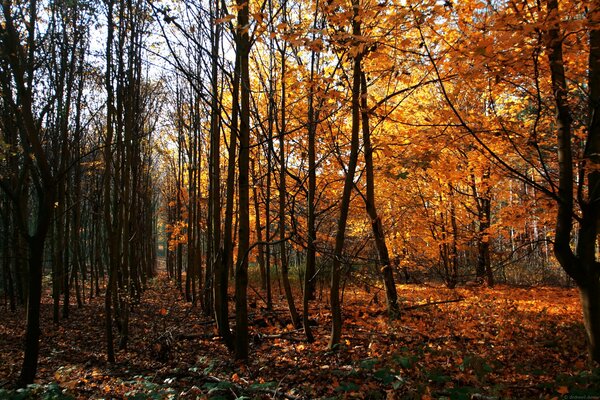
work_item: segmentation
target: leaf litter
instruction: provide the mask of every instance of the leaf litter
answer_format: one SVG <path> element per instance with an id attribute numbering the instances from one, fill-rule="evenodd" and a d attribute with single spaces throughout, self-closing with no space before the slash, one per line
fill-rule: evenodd
<path id="1" fill-rule="evenodd" d="M 335 350 L 327 350 L 330 327 L 330 316 L 325 295 L 313 303 L 310 314 L 316 342 L 306 343 L 302 330 L 295 330 L 290 324 L 283 295 L 275 293 L 274 311 L 266 311 L 251 291 L 251 359 L 245 363 L 236 362 L 216 333 L 212 319 L 203 315 L 199 307 L 187 302 L 165 275 L 159 275 L 143 295 L 142 303 L 134 307 L 130 316 L 130 338 L 128 348 L 117 353 L 117 364 L 107 364 L 105 354 L 103 297 L 94 298 L 81 308 L 72 307 L 71 316 L 56 325 L 52 322 L 51 296 L 45 295 L 42 310 L 42 336 L 38 377 L 35 385 L 22 392 L 21 398 L 34 398 L 41 393 L 57 393 L 64 398 L 88 399 L 113 398 L 249 399 L 276 398 L 299 399 L 404 399 L 536 398 L 553 399 L 571 395 L 600 399 L 598 371 L 588 369 L 585 341 L 577 292 L 570 288 L 463 287 L 452 290 L 437 286 L 398 285 L 398 293 L 407 309 L 399 320 L 388 320 L 384 305 L 374 300 L 374 295 L 357 289 L 345 294 L 343 341 Z M 21 344 L 24 338 L 24 313 L 21 309 L 15 313 L 5 311 L 0 321 L 0 396 L 15 393 L 11 386 L 17 379 L 22 358 Z"/>

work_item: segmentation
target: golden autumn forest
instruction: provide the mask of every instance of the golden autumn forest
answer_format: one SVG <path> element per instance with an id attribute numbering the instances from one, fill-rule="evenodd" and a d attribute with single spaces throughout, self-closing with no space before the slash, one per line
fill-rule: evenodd
<path id="1" fill-rule="evenodd" d="M 600 399 L 600 0 L 1 0 L 0 27 L 0 398 L 14 399 L 560 399 Z"/>

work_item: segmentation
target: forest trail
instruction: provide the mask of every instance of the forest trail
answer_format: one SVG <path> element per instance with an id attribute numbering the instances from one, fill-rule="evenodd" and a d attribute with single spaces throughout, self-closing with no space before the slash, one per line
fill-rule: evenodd
<path id="1" fill-rule="evenodd" d="M 79 309 L 73 307 L 71 317 L 57 326 L 52 323 L 51 297 L 45 294 L 42 314 L 43 334 L 38 383 L 30 392 L 53 391 L 80 399 L 97 398 L 214 398 L 278 398 L 301 399 L 337 398 L 392 399 L 417 398 L 470 398 L 474 394 L 505 398 L 555 398 L 568 393 L 595 396 L 594 387 L 600 387 L 598 377 L 586 370 L 584 337 L 576 291 L 562 288 L 461 288 L 453 290 L 432 286 L 398 285 L 398 292 L 406 307 L 438 301 L 463 298 L 459 301 L 414 308 L 406 312 L 400 321 L 391 322 L 386 318 L 384 305 L 373 303 L 373 295 L 352 287 L 346 289 L 344 337 L 338 352 L 326 351 L 331 319 L 324 300 L 314 302 L 322 308 L 311 310 L 317 342 L 306 344 L 302 331 L 293 330 L 288 320 L 283 296 L 276 291 L 274 313 L 256 307 L 251 310 L 251 360 L 246 364 L 236 363 L 221 341 L 214 334 L 213 322 L 200 314 L 200 309 L 185 302 L 173 283 L 162 272 L 150 284 L 139 305 L 134 306 L 131 317 L 129 350 L 117 352 L 117 363 L 109 366 L 105 361 L 102 297 L 96 298 Z M 16 379 L 21 361 L 20 343 L 23 338 L 23 313 L 22 309 L 17 314 L 4 311 L 0 324 L 0 383 L 7 388 Z"/>

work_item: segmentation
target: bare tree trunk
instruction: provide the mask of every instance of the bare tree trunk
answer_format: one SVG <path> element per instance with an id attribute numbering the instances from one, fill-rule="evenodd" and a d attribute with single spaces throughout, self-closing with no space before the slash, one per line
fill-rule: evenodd
<path id="1" fill-rule="evenodd" d="M 296 328 L 300 327 L 300 319 L 295 306 L 293 295 L 289 279 L 289 261 L 287 256 L 286 225 L 286 196 L 287 192 L 286 181 L 286 164 L 285 137 L 287 124 L 286 105 L 286 85 L 285 81 L 286 69 L 286 55 L 287 43 L 284 41 L 281 51 L 281 116 L 279 138 L 279 205 L 279 229 L 281 273 L 284 290 L 293 326 Z M 287 0 L 283 0 L 283 20 L 285 24 L 287 20 Z"/>
<path id="2" fill-rule="evenodd" d="M 111 191 L 111 183 L 113 156 L 112 152 L 114 129 L 113 123 L 114 103 L 114 92 L 112 80 L 112 74 L 113 70 L 112 61 L 112 48 L 114 37 L 114 26 L 113 22 L 114 0 L 108 0 L 108 26 L 106 48 L 106 67 L 105 82 L 107 93 L 106 128 L 106 135 L 104 153 L 104 165 L 105 167 L 103 179 L 104 203 L 104 224 L 108 240 L 108 283 L 106 287 L 105 300 L 105 330 L 107 350 L 107 359 L 109 363 L 114 363 L 115 359 L 113 329 L 113 308 L 112 301 L 116 277 L 117 264 L 116 255 L 116 239 L 114 233 L 111 206 L 112 202 Z"/>
<path id="3" fill-rule="evenodd" d="M 212 251 L 209 255 L 214 266 L 215 279 L 214 284 L 215 316 L 218 331 L 228 348 L 233 348 L 233 338 L 231 334 L 229 323 L 228 298 L 228 281 L 229 267 L 233 259 L 232 232 L 234 178 L 235 153 L 237 126 L 237 94 L 239 77 L 237 57 L 235 62 L 234 83 L 234 98 L 232 114 L 232 123 L 229 146 L 229 165 L 226 186 L 227 194 L 223 245 L 221 245 L 220 232 L 221 219 L 220 166 L 220 115 L 218 81 L 218 62 L 221 31 L 220 25 L 216 25 L 212 34 L 212 83 L 211 122 L 211 132 L 210 153 L 211 157 L 210 170 L 210 206 L 209 215 L 213 238 L 211 246 Z M 218 18 L 221 14 L 219 4 L 215 2 L 214 16 Z"/>
<path id="4" fill-rule="evenodd" d="M 352 112 L 352 122 L 351 147 L 340 207 L 340 212 L 337 227 L 331 276 L 331 287 L 330 297 L 332 320 L 332 328 L 331 335 L 328 347 L 334 350 L 339 344 L 341 339 L 342 323 L 342 314 L 340 296 L 341 264 L 344 246 L 347 221 L 357 162 L 359 147 L 360 119 L 360 97 L 362 68 L 361 63 L 363 54 L 357 54 L 354 59 L 353 66 L 352 102 L 351 106 Z M 359 19 L 359 0 L 352 0 L 353 11 L 352 32 L 355 38 L 361 36 L 361 23 Z"/>
<path id="5" fill-rule="evenodd" d="M 37 172 L 31 176 L 38 210 L 20 209 L 21 202 L 25 199 L 19 195 L 24 188 L 19 188 L 19 194 L 11 193 L 15 210 L 15 217 L 21 233 L 26 239 L 28 246 L 28 275 L 27 306 L 24 358 L 18 382 L 19 386 L 24 386 L 33 382 L 37 371 L 40 334 L 40 306 L 42 291 L 43 257 L 46 239 L 53 215 L 57 181 L 51 168 L 43 142 L 39 124 L 34 115 L 34 71 L 37 63 L 36 56 L 37 43 L 36 32 L 38 13 L 38 6 L 36 0 L 31 0 L 28 4 L 26 26 L 23 44 L 21 35 L 14 23 L 12 6 L 12 2 L 5 2 L 0 5 L 4 18 L 3 22 L 0 26 L 0 50 L 3 100 L 13 95 L 12 90 L 13 86 L 16 94 L 9 103 L 16 122 L 22 145 L 31 155 L 31 165 Z M 2 190 L 9 191 L 8 187 L 3 180 Z M 11 79 L 15 84 L 6 82 Z M 29 233 L 30 228 L 34 233 Z"/>
<path id="6" fill-rule="evenodd" d="M 365 206 L 370 219 L 374 238 L 379 257 L 379 261 L 385 289 L 388 313 L 391 318 L 399 318 L 400 312 L 392 266 L 390 261 L 389 254 L 385 239 L 385 234 L 381 220 L 377 213 L 374 187 L 375 189 L 374 176 L 373 153 L 370 136 L 370 129 L 367 99 L 368 89 L 365 75 L 363 71 L 361 74 L 361 104 L 363 143 L 364 149 L 366 180 L 366 191 Z"/>
<path id="7" fill-rule="evenodd" d="M 29 256 L 28 270 L 29 276 L 26 322 L 25 347 L 24 358 L 19 378 L 18 386 L 23 386 L 33 383 L 37 372 L 38 359 L 39 353 L 39 342 L 41 333 L 40 326 L 40 309 L 42 286 L 43 260 L 45 237 L 45 232 L 40 232 L 39 236 L 35 236 L 28 240 Z"/>
<path id="8" fill-rule="evenodd" d="M 259 181 L 256 176 L 256 167 L 253 159 L 251 170 L 252 171 L 253 187 L 254 210 L 255 218 L 255 229 L 258 245 L 256 246 L 258 253 L 257 258 L 261 282 L 261 287 L 264 291 L 266 288 L 266 276 L 265 261 L 264 246 L 261 244 L 263 240 L 262 232 L 263 228 L 261 222 L 260 200 L 258 191 Z"/>
<path id="9" fill-rule="evenodd" d="M 247 27 L 249 20 L 249 3 L 243 0 L 237 0 L 238 10 L 238 31 L 236 35 L 237 41 L 236 51 L 239 57 L 240 69 L 240 120 L 239 139 L 240 147 L 238 165 L 238 254 L 235 273 L 236 317 L 235 359 L 246 360 L 248 356 L 248 324 L 247 301 L 248 269 L 248 256 L 250 232 L 249 227 L 249 162 L 250 140 L 250 87 L 249 64 L 250 39 Z"/>
<path id="10" fill-rule="evenodd" d="M 303 309 L 303 323 L 304 329 L 308 342 L 314 342 L 314 337 L 310 328 L 309 315 L 309 301 L 315 299 L 316 265 L 316 220 L 315 216 L 316 178 L 316 123 L 314 102 L 315 98 L 314 80 L 315 74 L 315 70 L 318 70 L 319 57 L 314 51 L 311 52 L 310 79 L 311 84 L 309 89 L 308 102 L 308 181 L 307 206 L 307 247 L 306 266 L 304 276 Z M 316 4 L 313 24 L 313 28 L 317 29 L 318 4 Z"/>
<path id="11" fill-rule="evenodd" d="M 596 0 L 592 2 L 588 16 L 593 27 L 590 32 L 589 75 L 589 111 L 590 119 L 584 155 L 584 162 L 580 175 L 587 178 L 587 199 L 582 198 L 584 179 L 578 179 L 578 199 L 582 213 L 579 224 L 576 252 L 571 248 L 574 214 L 574 189 L 575 173 L 573 168 L 572 135 L 571 125 L 572 118 L 567 96 L 568 90 L 563 58 L 560 16 L 557 0 L 547 0 L 548 10 L 553 19 L 547 32 L 547 45 L 551 74 L 552 88 L 557 112 L 556 117 L 559 174 L 558 195 L 559 196 L 554 247 L 554 253 L 562 267 L 577 284 L 581 299 L 588 346 L 589 356 L 592 362 L 600 363 L 600 262 L 596 259 L 597 253 L 596 244 L 600 222 L 600 62 L 600 32 L 595 24 L 600 16 L 600 2 Z"/>

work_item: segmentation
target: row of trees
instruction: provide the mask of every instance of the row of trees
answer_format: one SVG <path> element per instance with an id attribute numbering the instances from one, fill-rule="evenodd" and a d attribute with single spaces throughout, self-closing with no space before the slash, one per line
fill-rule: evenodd
<path id="1" fill-rule="evenodd" d="M 218 333 L 239 359 L 248 358 L 248 292 L 250 264 L 257 266 L 267 309 L 273 305 L 272 268 L 277 266 L 293 326 L 304 327 L 308 341 L 313 339 L 308 320 L 318 278 L 328 281 L 332 319 L 331 348 L 337 348 L 342 330 L 341 288 L 348 278 L 372 279 L 353 270 L 372 271 L 384 288 L 390 317 L 400 316 L 393 273 L 435 269 L 450 287 L 475 276 L 491 285 L 523 254 L 544 265 L 556 265 L 551 253 L 580 289 L 592 359 L 599 361 L 600 306 L 598 250 L 600 134 L 598 130 L 598 3 L 513 1 L 508 3 L 423 1 L 416 4 L 354 0 L 237 2 L 108 0 L 104 2 L 2 2 L 0 65 L 2 69 L 2 175 L 3 287 L 12 305 L 27 299 L 27 335 L 21 383 L 31 383 L 36 372 L 43 273 L 51 271 L 55 321 L 59 321 L 61 294 L 66 317 L 72 290 L 80 303 L 104 287 L 108 360 L 114 361 L 113 324 L 118 328 L 120 349 L 127 346 L 129 313 L 154 270 L 157 225 L 163 225 L 168 235 L 166 267 L 188 301 L 198 302 L 206 315 L 214 315 Z M 290 254 L 302 254 L 301 285 L 290 279 Z M 235 335 L 230 326 L 228 288 L 235 291 Z M 295 293 L 302 292 L 301 313 L 297 304 Z"/>
<path id="2" fill-rule="evenodd" d="M 597 193 L 595 177 L 594 82 L 596 5 L 514 2 L 501 5 L 482 2 L 398 4 L 349 1 L 310 2 L 274 1 L 208 9 L 199 4 L 186 4 L 185 13 L 155 6 L 166 22 L 163 26 L 181 80 L 199 76 L 188 67 L 191 48 L 207 56 L 204 77 L 216 87 L 206 87 L 212 117 L 217 109 L 224 131 L 215 139 L 215 118 L 204 121 L 211 138 L 206 151 L 211 161 L 207 182 L 207 233 L 221 214 L 209 211 L 218 197 L 214 185 L 219 176 L 228 177 L 223 201 L 236 209 L 237 218 L 225 220 L 224 235 L 237 236 L 236 299 L 236 333 L 243 339 L 247 260 L 255 261 L 265 293 L 267 308 L 271 303 L 271 265 L 279 267 L 293 325 L 300 321 L 288 281 L 288 254 L 303 253 L 303 315 L 306 319 L 316 277 L 328 274 L 333 323 L 330 347 L 338 344 L 342 321 L 339 285 L 353 266 L 366 270 L 373 264 L 384 283 L 390 314 L 398 314 L 392 271 L 403 272 L 408 279 L 417 270 L 434 270 L 451 288 L 463 280 L 479 279 L 492 286 L 495 280 L 518 281 L 524 268 L 533 269 L 533 280 L 560 279 L 559 265 L 578 286 L 586 299 L 597 281 Z M 205 285 L 211 286 L 210 271 L 232 271 L 233 261 L 219 261 L 219 246 L 212 238 L 207 248 Z M 187 160 L 183 151 L 191 143 L 181 136 L 177 140 L 183 166 L 168 173 L 178 178 L 177 191 L 185 196 Z M 584 299 L 588 338 L 594 355 L 596 308 Z M 185 258 L 186 237 L 171 235 L 173 264 Z M 203 37 L 189 38 L 200 15 L 216 24 Z M 170 218 L 169 226 L 190 226 L 185 218 Z M 226 241 L 224 257 L 233 257 L 231 242 Z M 568 117 L 555 114 L 563 101 Z M 558 127 L 570 126 L 565 138 Z M 227 338 L 230 329 L 226 326 L 219 332 Z M 215 288 L 227 284 L 216 277 Z M 184 216 L 190 205 L 180 204 Z M 237 173 L 238 188 L 231 183 Z"/>
<path id="3" fill-rule="evenodd" d="M 118 324 L 120 348 L 127 348 L 129 311 L 131 305 L 138 301 L 147 279 L 153 275 L 156 255 L 155 221 L 157 194 L 153 184 L 156 156 L 152 150 L 160 103 L 161 84 L 150 82 L 143 74 L 143 43 L 147 38 L 148 15 L 142 4 L 129 1 L 108 1 L 105 11 L 88 2 L 9 2 L 2 2 L 2 19 L 0 27 L 1 113 L 2 172 L 0 179 L 2 190 L 3 286 L 13 311 L 19 302 L 27 306 L 27 315 L 24 359 L 19 384 L 32 383 L 36 373 L 40 338 L 40 315 L 44 275 L 50 272 L 54 323 L 59 323 L 62 296 L 62 318 L 68 318 L 73 290 L 79 307 L 90 297 L 100 295 L 104 289 L 108 359 L 114 362 L 113 321 Z M 108 12 L 105 54 L 100 58 L 91 51 L 93 22 L 102 11 Z"/>

